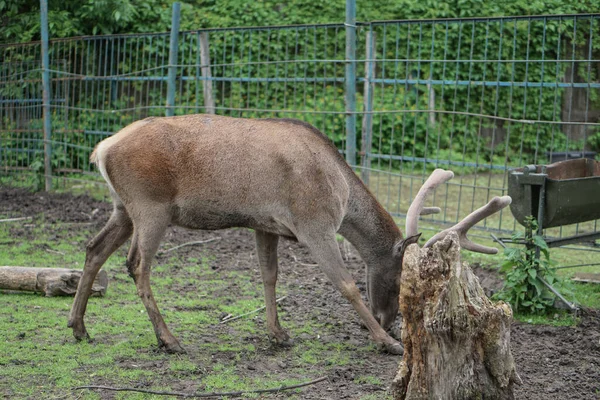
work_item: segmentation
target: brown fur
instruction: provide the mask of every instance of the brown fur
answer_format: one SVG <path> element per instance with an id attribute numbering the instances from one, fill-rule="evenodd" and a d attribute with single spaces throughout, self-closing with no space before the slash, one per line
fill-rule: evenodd
<path id="1" fill-rule="evenodd" d="M 136 122 L 98 145 L 92 156 L 110 185 L 116 207 L 123 207 L 118 220 L 133 222 L 133 241 L 128 264 L 155 329 L 159 343 L 171 351 L 179 351 L 179 344 L 166 327 L 150 293 L 148 277 L 151 259 L 169 223 L 197 229 L 220 229 L 237 226 L 255 229 L 265 287 L 270 334 L 280 343 L 289 339 L 279 325 L 274 304 L 274 287 L 277 273 L 276 236 L 292 237 L 307 245 L 324 272 L 353 305 L 371 332 L 374 340 L 393 352 L 399 352 L 400 345 L 386 334 L 377 321 L 387 327 L 393 322 L 398 308 L 398 277 L 403 256 L 397 252 L 404 238 L 394 221 L 352 171 L 331 141 L 315 128 L 301 121 L 285 119 L 244 119 L 201 114 L 164 118 L 152 118 Z M 344 267 L 335 238 L 336 231 L 342 234 L 356 247 L 367 264 L 367 285 L 371 311 L 366 308 L 350 275 Z M 83 323 L 89 279 L 83 279 L 69 320 L 77 338 L 87 335 Z M 90 276 L 100 267 L 103 260 L 85 263 Z"/>

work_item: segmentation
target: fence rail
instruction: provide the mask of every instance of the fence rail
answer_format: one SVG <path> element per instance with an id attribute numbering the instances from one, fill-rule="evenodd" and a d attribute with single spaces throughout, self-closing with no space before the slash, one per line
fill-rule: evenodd
<path id="1" fill-rule="evenodd" d="M 207 112 L 246 117 L 293 117 L 309 122 L 329 136 L 389 211 L 402 217 L 416 191 L 433 167 L 454 168 L 457 177 L 437 192 L 434 201 L 444 212 L 430 221 L 437 223 L 453 223 L 494 196 L 506 194 L 509 170 L 532 163 L 545 164 L 552 152 L 583 152 L 600 146 L 600 14 L 577 15 L 383 21 L 330 24 L 208 29 L 167 33 L 90 36 L 48 40 L 48 67 L 42 67 L 42 42 L 0 44 L 0 177 L 36 186 L 50 177 L 56 185 L 66 179 L 99 180 L 87 161 L 95 144 L 133 121 L 150 116 Z M 507 211 L 484 222 L 483 229 L 514 231 L 516 222 Z M 598 231 L 598 220 L 548 232 L 558 237 L 575 231 Z M 50 110 L 51 136 L 44 138 L 43 105 Z M 49 100 L 44 101 L 43 73 L 49 74 Z"/>

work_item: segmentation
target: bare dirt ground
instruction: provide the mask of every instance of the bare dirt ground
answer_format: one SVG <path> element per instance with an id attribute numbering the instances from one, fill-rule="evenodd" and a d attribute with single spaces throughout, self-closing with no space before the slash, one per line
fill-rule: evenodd
<path id="1" fill-rule="evenodd" d="M 600 399 L 600 312 L 592 310 L 583 313 L 577 327 L 557 327 L 514 323 L 511 332 L 511 347 L 523 385 L 517 387 L 515 393 L 516 399 Z M 279 287 L 285 287 L 288 293 L 294 293 L 280 306 L 293 315 L 295 323 L 302 323 L 303 318 L 315 318 L 314 308 L 319 310 L 318 317 L 333 327 L 334 334 L 319 339 L 325 341 L 337 341 L 364 346 L 368 344 L 367 331 L 360 326 L 358 317 L 347 302 L 338 294 L 317 267 L 303 264 L 312 264 L 308 252 L 296 243 L 282 240 L 279 247 L 280 261 L 280 274 Z M 110 214 L 111 205 L 85 196 L 76 197 L 66 194 L 31 193 L 23 190 L 0 187 L 0 212 L 10 216 L 30 216 L 43 214 L 46 222 L 95 222 L 95 230 L 99 230 Z M 368 353 L 359 367 L 350 364 L 327 371 L 329 378 L 326 383 L 305 387 L 300 396 L 305 399 L 356 399 L 369 394 L 374 398 L 383 397 L 397 369 L 399 358 L 374 351 Z M 214 252 L 214 268 L 229 268 L 256 271 L 253 233 L 247 230 L 238 229 L 218 232 L 223 239 L 206 246 L 203 250 Z M 251 375 L 273 370 L 286 374 L 286 353 L 270 345 L 264 336 L 247 336 L 242 339 L 257 342 L 256 353 L 250 358 L 242 358 L 239 362 L 247 364 L 239 369 Z M 170 243 L 175 244 L 211 237 L 214 233 L 188 231 L 180 228 L 170 228 L 166 238 Z M 351 252 L 347 265 L 357 280 L 360 288 L 364 288 L 364 266 L 355 252 Z M 494 271 L 476 267 L 476 272 L 486 288 L 502 286 Z M 357 383 L 355 377 L 366 373 L 379 377 L 384 384 Z M 10 230 L 15 241 L 28 240 L 27 231 L 15 227 Z M 173 388 L 186 391 L 194 386 L 192 381 L 183 381 Z M 180 250 L 193 256 L 194 246 Z M 310 337 L 296 337 L 295 341 L 314 340 Z M 229 357 L 232 355 L 215 353 L 214 357 Z M 161 365 L 147 365 L 160 371 Z M 180 287 L 182 293 L 194 288 Z M 271 397 L 287 397 L 282 393 Z M 82 253 L 85 243 L 81 243 Z"/>

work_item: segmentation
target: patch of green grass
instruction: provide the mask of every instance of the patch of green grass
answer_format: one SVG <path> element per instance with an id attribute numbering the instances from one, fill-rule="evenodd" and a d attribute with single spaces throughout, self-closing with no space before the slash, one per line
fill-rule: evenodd
<path id="1" fill-rule="evenodd" d="M 295 345 L 292 350 L 293 354 L 295 354 L 303 364 L 324 366 L 329 365 L 334 365 L 341 366 L 348 365 L 351 361 L 347 347 L 344 343 L 334 342 L 323 342 L 316 338 L 314 340 L 304 341 Z"/>
<path id="2" fill-rule="evenodd" d="M 175 359 L 170 362 L 169 368 L 171 371 L 178 372 L 184 371 L 185 372 L 189 372 L 194 371 L 197 369 L 197 365 L 192 362 L 188 359 Z"/>
<path id="3" fill-rule="evenodd" d="M 579 318 L 575 315 L 571 313 L 564 311 L 559 311 L 543 315 L 527 314 L 518 314 L 514 315 L 515 319 L 521 322 L 537 325 L 565 326 L 575 326 L 579 322 Z"/>
<path id="4" fill-rule="evenodd" d="M 590 308 L 600 309 L 600 285 L 596 284 L 588 283 L 574 283 L 575 290 L 574 288 L 576 298 L 578 303 Z"/>

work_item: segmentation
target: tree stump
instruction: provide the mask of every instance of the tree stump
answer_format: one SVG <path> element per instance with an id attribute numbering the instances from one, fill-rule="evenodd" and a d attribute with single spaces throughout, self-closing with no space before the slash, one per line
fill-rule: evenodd
<path id="1" fill-rule="evenodd" d="M 512 310 L 505 302 L 491 302 L 485 295 L 476 277 L 468 265 L 461 263 L 459 241 L 456 232 L 451 232 L 447 237 L 428 248 L 421 249 L 416 245 L 409 246 L 405 253 L 401 280 L 400 309 L 403 316 L 402 335 L 404 354 L 392 386 L 392 393 L 395 400 L 402 399 L 513 399 L 513 384 L 520 381 L 510 349 L 510 327 L 512 319 Z"/>
<path id="2" fill-rule="evenodd" d="M 82 270 L 77 270 L 58 268 L 42 268 L 11 266 L 0 267 L 0 289 L 15 291 L 25 291 L 40 292 L 47 297 L 58 296 L 67 296 L 76 294 L 79 281 L 82 274 Z M 100 296 L 104 296 L 108 283 L 108 278 L 106 272 L 101 270 L 94 281 L 92 289 L 92 295 Z"/>

